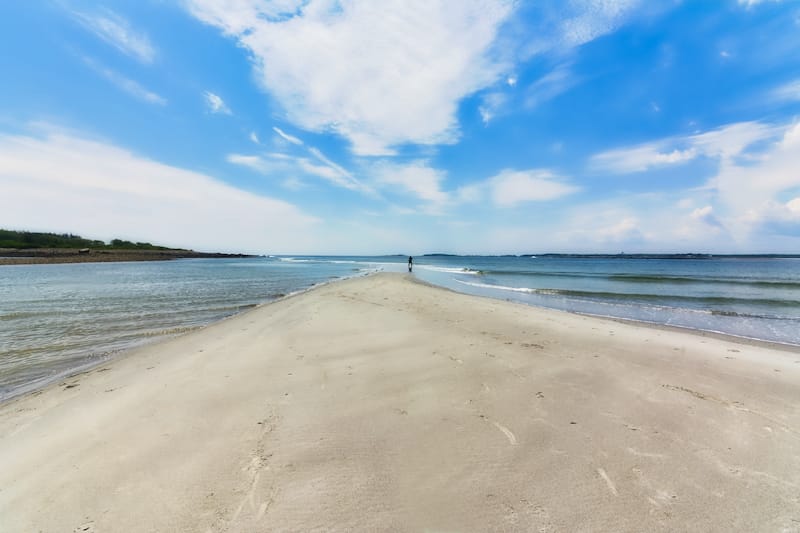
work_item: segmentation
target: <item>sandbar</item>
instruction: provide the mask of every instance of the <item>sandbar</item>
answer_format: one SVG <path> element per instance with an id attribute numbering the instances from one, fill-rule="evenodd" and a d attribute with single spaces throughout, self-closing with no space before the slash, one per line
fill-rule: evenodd
<path id="1" fill-rule="evenodd" d="M 797 351 L 554 311 L 460 294 L 419 283 L 410 275 L 385 273 L 333 283 L 249 311 L 179 337 L 131 351 L 88 372 L 0 405 L 0 531 L 17 532 L 242 531 L 800 531 L 800 355 Z"/>

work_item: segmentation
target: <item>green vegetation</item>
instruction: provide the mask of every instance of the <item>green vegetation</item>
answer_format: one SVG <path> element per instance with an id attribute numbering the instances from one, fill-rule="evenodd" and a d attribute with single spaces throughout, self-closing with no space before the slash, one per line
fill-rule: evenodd
<path id="1" fill-rule="evenodd" d="M 170 250 L 170 248 L 140 242 L 136 243 L 119 239 L 114 239 L 108 244 L 102 241 L 85 239 L 77 235 L 13 231 L 0 229 L 0 248 L 28 249 L 39 248 L 61 248 L 80 249 L 87 248 L 99 250 L 113 250 L 117 249 L 134 250 Z"/>

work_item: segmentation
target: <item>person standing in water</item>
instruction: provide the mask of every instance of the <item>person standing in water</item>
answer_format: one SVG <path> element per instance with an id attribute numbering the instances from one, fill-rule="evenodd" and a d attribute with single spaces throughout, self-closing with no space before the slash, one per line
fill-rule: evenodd
<path id="1" fill-rule="evenodd" d="M 413 264 L 413 257 L 409 256 L 408 261 L 408 271 L 411 272 L 412 272 Z"/>

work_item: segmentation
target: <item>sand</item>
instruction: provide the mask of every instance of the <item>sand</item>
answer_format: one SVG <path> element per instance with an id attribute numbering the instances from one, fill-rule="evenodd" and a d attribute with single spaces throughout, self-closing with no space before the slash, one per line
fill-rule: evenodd
<path id="1" fill-rule="evenodd" d="M 177 338 L 131 352 L 88 373 L 0 406 L 0 528 L 3 532 L 288 531 L 800 531 L 800 355 L 795 351 L 564 313 L 458 294 L 419 283 L 402 274 L 382 274 L 332 284 L 259 308 Z"/>

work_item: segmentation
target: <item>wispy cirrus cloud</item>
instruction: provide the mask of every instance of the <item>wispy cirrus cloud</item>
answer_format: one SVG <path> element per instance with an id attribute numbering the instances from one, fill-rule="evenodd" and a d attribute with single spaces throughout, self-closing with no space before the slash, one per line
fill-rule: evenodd
<path id="1" fill-rule="evenodd" d="M 157 54 L 155 48 L 146 34 L 134 30 L 126 19 L 111 10 L 106 8 L 92 13 L 76 11 L 72 12 L 73 17 L 85 28 L 107 43 L 126 55 L 133 58 L 142 63 L 149 64 L 153 62 Z"/>
<path id="2" fill-rule="evenodd" d="M 771 91 L 770 96 L 775 100 L 781 102 L 787 102 L 800 101 L 800 79 L 796 79 L 788 82 L 778 87 Z"/>
<path id="3" fill-rule="evenodd" d="M 308 147 L 308 153 L 313 157 L 296 156 L 280 153 L 250 154 L 229 154 L 226 159 L 229 163 L 247 167 L 261 174 L 282 179 L 285 184 L 296 184 L 299 176 L 320 178 L 335 186 L 372 195 L 372 189 L 364 184 L 346 169 L 332 161 L 319 150 L 313 147 Z"/>
<path id="4" fill-rule="evenodd" d="M 87 57 L 82 57 L 84 63 L 89 67 L 121 90 L 142 101 L 149 103 L 163 106 L 167 104 L 167 100 L 158 94 L 146 88 L 136 81 L 128 78 L 121 74 L 103 65 L 91 58 Z"/>
<path id="5" fill-rule="evenodd" d="M 738 5 L 743 5 L 749 8 L 753 7 L 759 4 L 770 2 L 780 2 L 783 0 L 738 0 Z"/>
<path id="6" fill-rule="evenodd" d="M 278 134 L 279 137 L 288 142 L 295 145 L 304 145 L 303 141 L 297 137 L 290 135 L 286 133 L 278 127 L 274 126 L 273 131 Z"/>
<path id="7" fill-rule="evenodd" d="M 203 95 L 207 108 L 210 113 L 231 115 L 232 112 L 223 99 L 218 95 L 209 91 L 204 91 Z"/>
<path id="8" fill-rule="evenodd" d="M 572 70 L 569 64 L 563 64 L 558 66 L 551 71 L 534 82 L 526 89 L 525 103 L 527 107 L 534 108 L 554 98 L 570 89 L 580 83 L 580 79 Z"/>
<path id="9" fill-rule="evenodd" d="M 622 174 L 641 172 L 655 168 L 685 163 L 702 156 L 706 157 L 727 158 L 738 156 L 748 147 L 758 142 L 773 138 L 780 130 L 772 126 L 758 122 L 742 122 L 724 126 L 704 133 L 680 137 L 672 137 L 628 147 L 610 150 L 593 155 L 590 160 L 590 166 L 599 171 Z"/>

